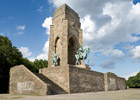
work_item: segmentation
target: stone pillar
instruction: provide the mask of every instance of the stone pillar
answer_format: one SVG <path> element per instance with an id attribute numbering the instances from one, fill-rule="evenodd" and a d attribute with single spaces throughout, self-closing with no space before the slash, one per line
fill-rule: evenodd
<path id="1" fill-rule="evenodd" d="M 79 43 L 83 48 L 83 34 L 82 29 L 79 29 Z M 85 64 L 84 63 L 83 59 L 82 61 L 81 59 L 81 65 Z"/>
<path id="2" fill-rule="evenodd" d="M 62 61 L 61 61 L 63 65 L 68 64 L 68 20 L 64 19 L 62 20 L 63 24 L 63 31 L 62 35 L 63 33 L 62 40 L 62 54 L 63 52 L 62 57 Z"/>
<path id="3" fill-rule="evenodd" d="M 54 48 L 53 44 L 54 40 L 54 32 L 53 28 L 54 30 L 54 25 L 50 25 L 50 31 L 49 44 L 49 48 L 48 61 L 48 67 L 51 67 L 53 64 L 53 58 Z"/>
<path id="4" fill-rule="evenodd" d="M 107 73 L 104 73 L 104 85 L 105 91 L 108 91 L 108 78 Z"/>
<path id="5" fill-rule="evenodd" d="M 83 48 L 83 34 L 82 29 L 79 29 L 79 43 Z"/>

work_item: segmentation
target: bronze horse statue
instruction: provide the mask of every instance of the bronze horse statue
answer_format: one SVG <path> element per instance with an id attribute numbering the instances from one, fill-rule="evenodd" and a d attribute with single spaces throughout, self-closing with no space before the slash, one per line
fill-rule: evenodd
<path id="1" fill-rule="evenodd" d="M 87 57 L 87 53 L 90 53 L 90 49 L 88 48 L 83 49 L 81 46 L 80 46 L 76 54 L 75 53 L 76 65 L 80 65 L 80 61 L 83 60 L 84 61 Z"/>

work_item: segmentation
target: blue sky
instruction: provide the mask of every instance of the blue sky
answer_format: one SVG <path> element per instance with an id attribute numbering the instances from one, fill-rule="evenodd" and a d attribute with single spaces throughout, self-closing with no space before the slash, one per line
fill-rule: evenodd
<path id="1" fill-rule="evenodd" d="M 140 26 L 140 0 L 133 0 L 135 1 L 129 0 L 116 0 L 118 1 L 112 0 L 113 1 L 107 0 L 61 0 L 62 1 L 54 0 L 0 0 L 0 35 L 7 36 L 12 42 L 14 46 L 18 47 L 24 56 L 33 61 L 35 59 L 48 59 L 48 47 L 49 41 L 48 43 L 49 33 L 49 26 L 51 22 L 51 18 L 53 17 L 53 13 L 56 8 L 65 3 L 66 3 L 79 14 L 81 22 L 81 28 L 83 29 L 84 43 L 84 47 L 88 47 L 92 50 L 89 56 L 90 61 L 89 64 L 92 69 L 97 71 L 104 72 L 113 72 L 120 76 L 127 77 L 131 75 L 135 75 L 140 69 L 140 30 L 138 26 Z"/>
<path id="2" fill-rule="evenodd" d="M 43 49 L 44 44 L 48 37 L 45 33 L 45 28 L 42 27 L 42 23 L 43 23 L 45 18 L 49 16 L 52 16 L 52 14 L 54 10 L 48 2 L 44 0 L 45 1 L 37 0 L 1 0 L 0 3 L 0 33 L 5 35 L 6 36 L 12 41 L 13 45 L 17 46 L 19 49 L 21 46 L 25 47 L 29 47 L 33 54 L 36 55 L 42 52 L 42 47 Z M 18 26 L 25 26 L 25 29 L 17 29 Z M 43 10 L 38 11 L 39 7 L 43 7 Z"/>

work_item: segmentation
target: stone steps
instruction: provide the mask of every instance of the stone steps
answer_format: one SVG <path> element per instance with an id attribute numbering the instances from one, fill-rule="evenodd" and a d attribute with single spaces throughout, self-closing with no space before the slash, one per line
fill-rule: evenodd
<path id="1" fill-rule="evenodd" d="M 35 73 L 36 77 L 37 76 L 43 81 L 47 84 L 50 84 L 51 86 L 51 93 L 54 94 L 64 94 L 68 93 L 64 91 L 66 90 L 64 90 L 52 81 L 42 74 L 40 73 Z"/>

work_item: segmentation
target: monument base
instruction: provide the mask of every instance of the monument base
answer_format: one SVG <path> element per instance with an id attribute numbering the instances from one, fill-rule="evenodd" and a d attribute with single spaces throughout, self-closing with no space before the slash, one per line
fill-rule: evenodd
<path id="1" fill-rule="evenodd" d="M 69 64 L 65 65 L 57 66 L 53 67 L 43 68 L 39 70 L 39 73 L 33 73 L 26 68 L 25 66 L 21 65 L 14 67 L 11 68 L 10 73 L 10 94 L 33 94 L 42 95 L 55 94 L 74 93 L 88 92 L 99 91 L 104 91 L 119 90 L 126 89 L 125 79 L 112 74 L 106 74 L 90 70 L 86 67 L 85 68 L 86 65 L 80 66 L 68 65 Z"/>
<path id="2" fill-rule="evenodd" d="M 88 65 L 72 65 L 66 64 L 68 65 L 63 65 L 59 66 L 51 67 L 40 69 L 40 73 L 49 79 L 61 88 L 67 93 L 76 93 L 87 92 L 100 91 L 119 90 L 126 89 L 125 80 L 126 79 L 115 76 L 110 76 L 110 75 L 99 72 L 98 72 L 91 70 L 90 69 Z M 53 88 L 53 92 L 54 91 L 59 94 L 59 90 L 58 92 L 57 89 Z"/>
<path id="3" fill-rule="evenodd" d="M 85 64 L 81 65 L 71 65 L 71 66 L 79 68 L 81 68 L 85 69 L 90 70 L 90 69 L 89 65 Z"/>

